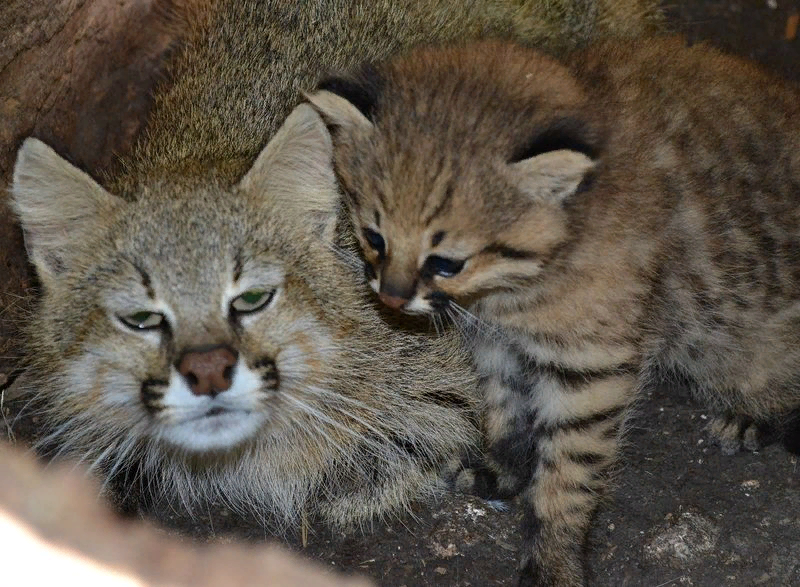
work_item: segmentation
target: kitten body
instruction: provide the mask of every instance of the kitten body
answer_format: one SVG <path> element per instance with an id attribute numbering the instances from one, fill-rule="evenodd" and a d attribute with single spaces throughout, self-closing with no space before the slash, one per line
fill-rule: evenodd
<path id="1" fill-rule="evenodd" d="M 800 91 L 752 65 L 704 46 L 686 48 L 681 39 L 647 39 L 638 41 L 598 43 L 559 62 L 533 51 L 506 44 L 479 44 L 468 48 L 428 49 L 324 82 L 310 100 L 333 129 L 335 170 L 345 190 L 372 286 L 386 305 L 410 313 L 448 313 L 465 332 L 483 383 L 485 427 L 497 480 L 476 479 L 482 491 L 497 495 L 520 494 L 526 510 L 522 584 L 582 585 L 582 551 L 590 522 L 616 458 L 626 419 L 639 390 L 664 373 L 690 380 L 697 394 L 719 415 L 713 430 L 728 451 L 757 447 L 756 424 L 782 424 L 800 405 L 800 333 Z"/>

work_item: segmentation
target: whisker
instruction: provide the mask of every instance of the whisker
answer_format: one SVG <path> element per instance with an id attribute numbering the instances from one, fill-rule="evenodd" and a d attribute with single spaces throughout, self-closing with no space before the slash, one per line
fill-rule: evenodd
<path id="1" fill-rule="evenodd" d="M 365 447 L 372 445 L 372 456 L 379 458 L 388 462 L 385 456 L 385 450 L 381 450 L 383 446 L 374 442 L 353 430 L 329 417 L 312 406 L 293 396 L 287 395 L 287 399 L 302 409 L 304 413 L 339 430 L 364 443 Z M 363 466 L 354 460 L 354 455 L 347 453 L 343 447 L 328 436 L 327 433 L 320 429 L 315 429 L 314 432 L 323 435 L 329 442 L 331 447 L 337 450 L 353 466 L 357 469 L 363 468 Z M 349 417 L 353 417 L 349 412 L 342 410 L 341 413 Z"/>
<path id="2" fill-rule="evenodd" d="M 361 270 L 363 266 L 363 261 L 356 251 L 341 247 L 333 243 L 327 243 L 327 247 L 341 260 L 345 262 L 350 268 L 357 270 Z"/>

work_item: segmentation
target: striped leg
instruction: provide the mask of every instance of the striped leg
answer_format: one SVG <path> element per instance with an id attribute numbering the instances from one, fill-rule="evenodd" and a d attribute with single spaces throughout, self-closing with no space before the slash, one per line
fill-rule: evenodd
<path id="1" fill-rule="evenodd" d="M 525 542 L 520 585 L 564 587 L 584 585 L 583 552 L 593 513 L 606 489 L 608 473 L 616 458 L 624 419 L 636 388 L 636 377 L 627 367 L 616 369 L 577 372 L 559 369 L 542 369 L 531 398 L 536 407 L 536 421 L 532 431 L 536 441 L 536 455 L 532 478 L 522 495 L 525 518 L 523 533 Z"/>
<path id="2" fill-rule="evenodd" d="M 482 460 L 473 459 L 456 473 L 454 486 L 456 490 L 476 495 L 487 500 L 506 500 L 515 497 L 527 486 L 532 475 L 535 458 L 535 438 L 532 432 L 535 413 L 530 410 L 530 402 L 523 401 L 524 385 L 505 381 L 500 377 L 491 376 L 483 378 L 482 387 L 486 406 L 483 412 L 487 451 Z"/>
<path id="3" fill-rule="evenodd" d="M 481 380 L 481 388 L 484 405 L 484 425 L 488 452 L 486 466 L 481 470 L 472 471 L 474 475 L 472 492 L 486 499 L 508 499 L 517 495 L 527 486 L 533 473 L 536 454 L 536 444 L 533 430 L 536 414 L 535 405 L 529 401 L 530 395 L 528 360 L 523 354 L 510 349 L 505 341 L 485 340 L 474 354 L 479 371 L 484 374 Z"/>

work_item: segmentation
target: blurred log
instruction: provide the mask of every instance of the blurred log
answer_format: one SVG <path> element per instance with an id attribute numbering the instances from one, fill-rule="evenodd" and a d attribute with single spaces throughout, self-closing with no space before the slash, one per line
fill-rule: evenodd
<path id="1" fill-rule="evenodd" d="M 201 545 L 179 540 L 143 522 L 120 519 L 97 500 L 98 488 L 89 482 L 84 473 L 63 465 L 45 470 L 30 457 L 0 442 L 0 553 L 3 583 L 10 585 L 42 585 L 62 583 L 68 576 L 69 582 L 89 587 L 130 587 L 140 585 L 172 585 L 176 587 L 236 587 L 248 585 L 279 587 L 369 587 L 369 581 L 336 575 L 277 546 L 250 546 L 233 543 L 210 543 Z"/>

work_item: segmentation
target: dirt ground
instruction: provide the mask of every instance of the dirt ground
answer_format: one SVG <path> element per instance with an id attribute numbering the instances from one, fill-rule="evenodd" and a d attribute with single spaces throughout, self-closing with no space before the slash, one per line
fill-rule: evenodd
<path id="1" fill-rule="evenodd" d="M 716 446 L 709 446 L 704 429 L 708 416 L 680 389 L 657 389 L 643 399 L 627 439 L 627 448 L 615 491 L 595 519 L 588 556 L 591 586 L 635 587 L 692 586 L 702 587 L 741 586 L 800 586 L 800 473 L 797 457 L 776 444 L 759 452 L 724 456 Z M 519 513 L 512 503 L 507 511 L 498 511 L 479 499 L 451 494 L 432 506 L 418 509 L 413 516 L 351 536 L 331 535 L 311 529 L 305 549 L 297 538 L 294 545 L 300 552 L 341 571 L 364 573 L 386 587 L 442 586 L 451 587 L 514 585 L 519 536 L 518 529 Z M 208 517 L 193 528 L 174 519 L 165 520 L 190 532 L 206 533 L 210 526 L 220 538 L 231 530 L 257 541 L 264 538 L 261 531 L 212 508 Z"/>
<path id="2" fill-rule="evenodd" d="M 680 389 L 659 389 L 643 399 L 627 439 L 627 447 L 615 490 L 595 519 L 588 556 L 592 586 L 649 586 L 687 585 L 702 587 L 763 585 L 767 586 L 800 585 L 800 474 L 798 458 L 776 444 L 754 454 L 722 455 L 717 448 L 709 445 L 704 429 L 708 415 Z M 404 518 L 354 536 L 331 536 L 312 528 L 306 547 L 296 544 L 298 551 L 338 569 L 364 573 L 386 587 L 514 585 L 519 537 L 517 530 L 519 513 L 512 504 L 506 512 L 493 509 L 484 502 L 464 496 L 448 496 L 432 506 L 418 508 L 413 518 Z M 787 18 L 800 10 L 800 0 L 672 0 L 664 4 L 673 29 L 759 61 L 788 78 L 800 83 L 800 39 L 786 40 Z M 221 537 L 235 525 L 241 533 L 240 521 L 230 519 L 224 512 L 212 510 L 202 524 Z M 258 528 L 243 532 L 255 541 L 263 538 Z"/>

